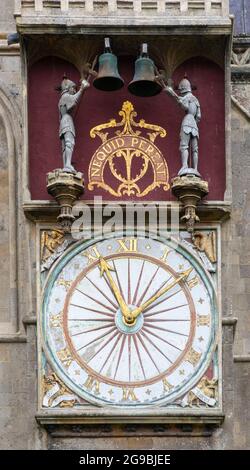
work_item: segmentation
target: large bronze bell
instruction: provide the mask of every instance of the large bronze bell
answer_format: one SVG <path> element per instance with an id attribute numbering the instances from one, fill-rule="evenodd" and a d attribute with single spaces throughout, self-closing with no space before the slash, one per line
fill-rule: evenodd
<path id="1" fill-rule="evenodd" d="M 117 57 L 112 53 L 109 38 L 104 38 L 105 46 L 104 53 L 100 55 L 99 60 L 99 65 L 98 74 L 94 81 L 93 80 L 93 85 L 98 89 L 104 91 L 114 91 L 122 88 L 124 84 L 123 80 L 119 74 L 117 64 Z"/>
<path id="2" fill-rule="evenodd" d="M 156 95 L 161 92 L 162 88 L 160 84 L 155 81 L 156 76 L 155 73 L 155 66 L 153 61 L 148 56 L 148 47 L 146 43 L 142 44 L 141 53 L 140 57 L 136 60 L 135 65 L 135 71 L 133 79 L 128 86 L 128 90 L 133 94 L 137 96 L 146 97 L 152 96 Z"/>

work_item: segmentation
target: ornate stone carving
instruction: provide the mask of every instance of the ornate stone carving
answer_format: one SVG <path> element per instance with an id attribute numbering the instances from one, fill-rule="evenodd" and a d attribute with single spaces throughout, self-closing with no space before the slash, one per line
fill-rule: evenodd
<path id="1" fill-rule="evenodd" d="M 36 62 L 44 57 L 48 56 L 48 49 L 51 56 L 57 56 L 73 64 L 79 71 L 81 78 L 85 77 L 85 63 L 91 63 L 98 52 L 101 42 L 95 41 L 84 36 L 84 39 L 79 36 L 75 39 L 70 35 L 45 35 L 38 35 L 34 38 L 30 36 L 27 46 L 27 59 L 29 67 Z"/>
<path id="2" fill-rule="evenodd" d="M 62 244 L 57 245 L 51 255 L 46 258 L 45 259 L 41 258 L 41 272 L 48 270 L 57 258 L 61 257 L 60 256 L 66 249 L 72 241 L 73 240 L 68 239 L 64 239 L 62 242 Z M 55 232 L 55 230 L 52 231 Z"/>
<path id="3" fill-rule="evenodd" d="M 71 225 L 75 218 L 72 213 L 72 209 L 73 205 L 83 192 L 84 188 L 83 176 L 81 172 L 73 173 L 69 173 L 59 169 L 51 172 L 47 174 L 47 187 L 48 193 L 52 195 L 56 200 L 60 206 L 60 214 L 57 219 L 65 232 L 69 231 Z"/>
<path id="4" fill-rule="evenodd" d="M 182 239 L 182 243 L 188 247 L 189 249 L 190 250 L 197 255 L 198 253 L 198 255 L 201 260 L 203 264 L 207 270 L 208 271 L 212 273 L 216 272 L 217 267 L 215 262 L 212 263 L 205 252 L 203 251 L 198 250 L 196 246 L 194 244 L 194 235 L 193 233 L 192 239 L 192 243 L 191 243 L 184 239 Z M 215 246 L 215 255 L 216 253 L 216 244 Z"/>
<path id="5" fill-rule="evenodd" d="M 173 179 L 171 185 L 173 194 L 177 197 L 184 207 L 185 214 L 181 217 L 181 221 L 186 222 L 187 231 L 191 233 L 193 232 L 195 223 L 199 222 L 199 218 L 196 212 L 196 208 L 201 199 L 208 194 L 208 183 L 200 178 L 196 176 L 192 175 L 187 175 L 185 176 L 179 176 Z"/>
<path id="6" fill-rule="evenodd" d="M 209 379 L 205 376 L 200 380 L 197 386 L 193 389 L 186 395 L 182 401 L 182 406 L 196 407 L 200 407 L 205 405 L 207 407 L 211 407 L 215 406 L 217 400 L 216 399 L 218 386 L 218 382 L 217 378 Z"/>
<path id="7" fill-rule="evenodd" d="M 250 73 L 250 44 L 248 39 L 245 43 L 244 38 L 239 38 L 234 40 L 233 49 L 231 57 L 231 69 L 232 89 L 232 93 L 233 97 L 237 102 L 241 108 L 244 113 L 246 109 L 249 114 L 249 101 Z"/>
<path id="8" fill-rule="evenodd" d="M 77 400 L 77 397 L 69 391 L 57 376 L 54 372 L 47 376 L 45 374 L 43 377 L 43 407 L 54 407 L 58 406 L 61 408 L 69 407 L 73 407 Z"/>
<path id="9" fill-rule="evenodd" d="M 42 231 L 41 236 L 41 261 L 42 263 L 46 261 L 56 250 L 63 243 L 64 239 L 64 232 L 61 230 L 45 230 L 47 231 Z"/>
<path id="10" fill-rule="evenodd" d="M 246 48 L 236 48 L 232 51 L 231 62 L 232 64 L 240 66 L 248 64 L 250 64 L 250 47 Z"/>
<path id="11" fill-rule="evenodd" d="M 152 41 L 151 49 L 156 63 L 161 64 L 161 66 L 166 72 L 167 79 L 171 79 L 175 70 L 183 63 L 187 60 L 198 55 L 208 58 L 222 67 L 224 63 L 224 45 L 222 41 L 219 45 L 216 38 L 209 38 L 205 41 L 200 36 L 199 41 L 194 37 L 188 36 L 184 38 L 178 37 L 178 39 L 169 37 L 167 41 L 164 45 L 164 47 L 160 47 Z"/>
<path id="12" fill-rule="evenodd" d="M 193 235 L 193 242 L 197 250 L 205 253 L 209 260 L 213 263 L 217 262 L 216 247 L 216 236 L 214 231 L 208 233 L 196 232 Z"/>

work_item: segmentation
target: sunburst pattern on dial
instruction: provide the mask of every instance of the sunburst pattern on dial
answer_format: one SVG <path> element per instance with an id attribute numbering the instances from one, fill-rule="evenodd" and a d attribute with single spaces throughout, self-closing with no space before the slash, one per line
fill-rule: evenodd
<path id="1" fill-rule="evenodd" d="M 61 378 L 72 389 L 84 398 L 94 402 L 119 406 L 146 406 L 163 402 L 170 403 L 196 383 L 204 371 L 214 344 L 214 294 L 211 282 L 204 277 L 202 267 L 181 247 L 172 242 L 165 242 L 141 237 L 124 239 L 119 237 L 100 241 L 84 249 L 79 245 L 70 253 L 70 257 L 54 270 L 48 282 L 44 304 L 44 347 L 50 361 Z"/>

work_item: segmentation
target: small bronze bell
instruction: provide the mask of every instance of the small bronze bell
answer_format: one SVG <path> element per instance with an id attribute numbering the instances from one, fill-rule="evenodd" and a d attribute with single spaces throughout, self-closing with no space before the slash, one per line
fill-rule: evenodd
<path id="1" fill-rule="evenodd" d="M 133 94 L 137 96 L 146 97 L 152 96 L 156 95 L 161 92 L 162 88 L 160 84 L 155 81 L 156 76 L 155 73 L 155 66 L 153 61 L 148 56 L 148 46 L 145 42 L 144 44 L 142 44 L 140 57 L 136 60 L 135 65 L 135 71 L 133 79 L 128 86 L 128 90 Z"/>
<path id="2" fill-rule="evenodd" d="M 123 79 L 120 77 L 117 66 L 117 58 L 111 51 L 110 41 L 109 37 L 104 39 L 105 46 L 104 53 L 100 55 L 99 60 L 99 67 L 98 74 L 94 81 L 93 80 L 93 85 L 98 89 L 104 91 L 114 91 L 119 89 L 123 87 L 124 83 Z"/>

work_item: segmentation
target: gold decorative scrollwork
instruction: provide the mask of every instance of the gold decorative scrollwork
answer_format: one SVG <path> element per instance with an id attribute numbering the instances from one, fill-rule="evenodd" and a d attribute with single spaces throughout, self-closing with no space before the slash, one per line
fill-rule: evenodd
<path id="1" fill-rule="evenodd" d="M 218 386 L 218 381 L 216 378 L 210 379 L 205 375 L 200 381 L 195 389 L 191 390 L 188 394 L 187 398 L 188 406 L 196 406 L 200 408 L 201 404 L 208 406 L 213 406 L 216 402 L 216 398 Z"/>
<path id="2" fill-rule="evenodd" d="M 57 406 L 65 408 L 66 407 L 73 407 L 77 400 L 75 396 L 72 393 L 63 383 L 57 376 L 53 371 L 50 375 L 44 375 L 42 384 L 43 388 L 43 407 L 55 407 Z"/>
<path id="3" fill-rule="evenodd" d="M 153 190 L 163 185 L 164 192 L 169 189 L 168 181 L 169 177 L 167 164 L 160 151 L 154 143 L 157 136 L 164 138 L 166 135 L 166 130 L 159 126 L 153 124 L 147 123 L 142 119 L 138 122 L 135 121 L 137 114 L 131 102 L 125 101 L 119 113 L 122 119 L 118 123 L 114 118 L 108 122 L 97 126 L 91 129 L 90 135 L 93 139 L 97 136 L 101 139 L 102 143 L 93 156 L 90 163 L 89 170 L 89 180 L 88 189 L 93 190 L 95 186 L 103 189 L 116 197 L 121 197 L 124 195 L 142 197 L 146 195 Z M 152 181 L 143 186 L 142 181 L 150 170 L 152 170 Z M 116 130 L 113 137 L 108 139 L 108 132 L 102 132 L 110 128 L 122 128 Z M 141 136 L 143 128 L 150 132 L 145 133 L 149 138 Z M 108 182 L 109 178 L 118 184 Z"/>
<path id="4" fill-rule="evenodd" d="M 41 238 L 41 261 L 43 262 L 47 260 L 56 250 L 63 242 L 64 240 L 64 232 L 60 230 L 45 230 L 47 231 L 42 231 Z"/>

